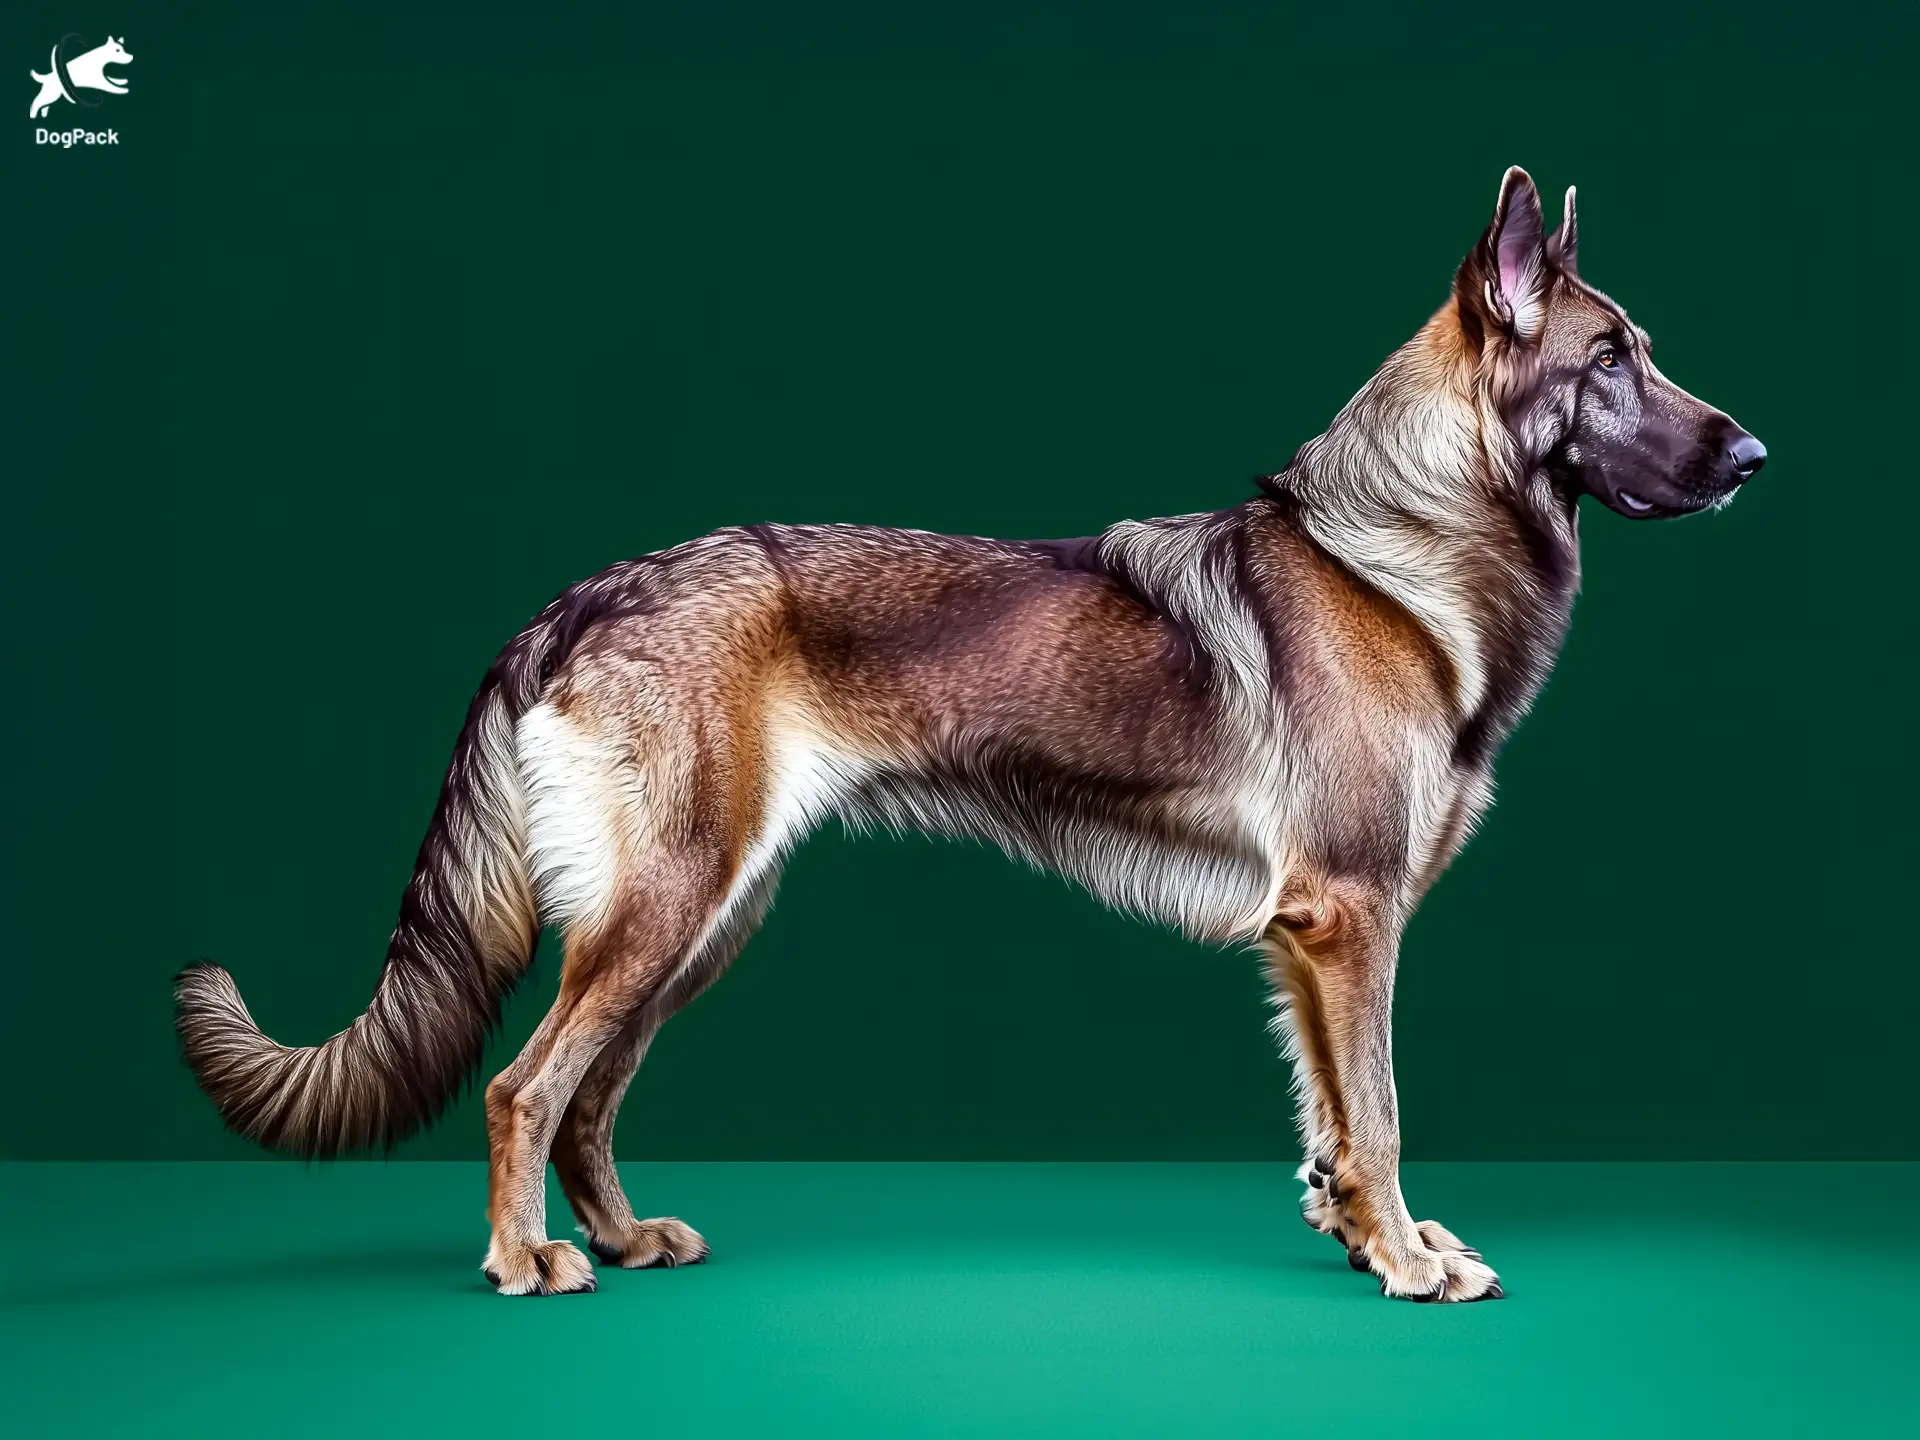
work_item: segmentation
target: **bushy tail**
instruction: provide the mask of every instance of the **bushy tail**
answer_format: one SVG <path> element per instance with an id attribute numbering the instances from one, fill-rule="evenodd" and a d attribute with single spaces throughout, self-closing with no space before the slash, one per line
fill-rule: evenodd
<path id="1" fill-rule="evenodd" d="M 230 974 L 214 964 L 192 965 L 175 982 L 176 1024 L 186 1061 L 231 1128 L 270 1149 L 317 1157 L 390 1147 L 435 1120 L 477 1067 L 504 1000 L 530 966 L 538 934 L 537 910 L 526 857 L 525 815 L 516 754 L 515 727 L 587 624 L 612 609 L 605 575 L 564 594 L 501 654 L 472 703 L 403 902 L 372 1004 L 352 1025 L 316 1047 L 291 1048 L 275 1043 L 255 1025 Z"/>

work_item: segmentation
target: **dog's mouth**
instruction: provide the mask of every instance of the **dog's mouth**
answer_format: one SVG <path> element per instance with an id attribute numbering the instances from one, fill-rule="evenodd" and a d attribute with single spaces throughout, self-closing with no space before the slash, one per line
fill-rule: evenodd
<path id="1" fill-rule="evenodd" d="M 1642 494 L 1623 488 L 1614 492 L 1610 508 L 1631 519 L 1646 520 L 1682 517 L 1724 508 L 1737 492 L 1735 487 L 1687 495 L 1676 502 L 1658 502 L 1647 499 Z"/>

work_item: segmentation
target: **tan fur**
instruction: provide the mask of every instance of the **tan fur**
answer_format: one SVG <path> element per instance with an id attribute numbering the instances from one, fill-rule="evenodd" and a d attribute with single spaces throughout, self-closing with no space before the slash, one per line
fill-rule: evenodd
<path id="1" fill-rule="evenodd" d="M 1428 1235 L 1451 1234 L 1432 1222 L 1413 1222 L 1398 1188 L 1399 1143 L 1388 1034 L 1396 939 L 1393 922 L 1376 895 L 1329 877 L 1301 876 L 1278 914 L 1267 945 L 1290 997 L 1312 1092 L 1306 1100 L 1324 1120 L 1319 1142 L 1332 1153 L 1333 1169 L 1324 1186 L 1309 1186 L 1308 1220 L 1365 1259 L 1388 1295 L 1435 1300 L 1475 1299 L 1495 1284 L 1493 1272 L 1462 1244 L 1435 1247 Z"/>

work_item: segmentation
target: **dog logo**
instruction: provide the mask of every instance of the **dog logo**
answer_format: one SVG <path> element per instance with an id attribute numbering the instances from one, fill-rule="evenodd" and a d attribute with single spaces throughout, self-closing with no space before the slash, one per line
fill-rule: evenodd
<path id="1" fill-rule="evenodd" d="M 99 99 L 85 97 L 81 91 L 96 90 L 118 95 L 127 93 L 127 81 L 106 74 L 106 66 L 129 63 L 133 59 L 121 40 L 109 37 L 106 43 L 68 59 L 64 54 L 70 42 L 79 40 L 79 35 L 69 33 L 53 46 L 50 57 L 51 73 L 30 72 L 31 78 L 42 86 L 30 109 L 30 118 L 44 117 L 55 103 L 65 100 L 89 109 L 96 108 L 102 103 Z"/>

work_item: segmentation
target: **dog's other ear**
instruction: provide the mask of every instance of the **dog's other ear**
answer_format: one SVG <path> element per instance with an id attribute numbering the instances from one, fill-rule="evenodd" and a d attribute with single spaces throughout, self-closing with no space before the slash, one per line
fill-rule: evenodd
<path id="1" fill-rule="evenodd" d="M 1577 227 L 1575 209 L 1575 188 L 1570 186 L 1566 192 L 1562 221 L 1557 231 L 1548 243 L 1548 253 L 1550 260 L 1556 267 L 1569 274 L 1577 274 Z"/>
<path id="2" fill-rule="evenodd" d="M 1504 177 L 1492 223 L 1455 273 L 1455 291 L 1463 324 L 1477 345 L 1490 333 L 1501 333 L 1514 343 L 1524 345 L 1537 339 L 1543 326 L 1549 271 L 1542 211 L 1537 190 L 1524 170 L 1513 166 Z"/>

